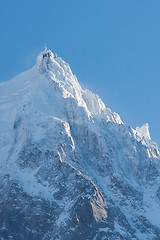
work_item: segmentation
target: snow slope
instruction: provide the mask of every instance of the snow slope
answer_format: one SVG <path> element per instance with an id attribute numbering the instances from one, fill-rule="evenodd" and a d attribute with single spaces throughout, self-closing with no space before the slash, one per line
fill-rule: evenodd
<path id="1" fill-rule="evenodd" d="M 148 123 L 134 129 L 124 124 L 117 113 L 113 113 L 102 101 L 97 95 L 81 88 L 76 77 L 72 72 L 69 65 L 60 58 L 55 56 L 50 50 L 45 49 L 38 57 L 36 65 L 31 69 L 23 73 L 11 80 L 0 84 L 0 174 L 1 182 L 0 235 L 1 239 L 100 239 L 160 239 L 160 222 L 158 215 L 160 208 L 160 186 L 159 181 L 160 157 L 157 145 L 150 138 Z M 19 223 L 23 224 L 19 228 Z"/>

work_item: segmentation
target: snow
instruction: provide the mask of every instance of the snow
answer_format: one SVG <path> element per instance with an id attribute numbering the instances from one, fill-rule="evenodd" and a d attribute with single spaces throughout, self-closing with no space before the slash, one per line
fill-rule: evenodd
<path id="1" fill-rule="evenodd" d="M 158 200 L 156 196 L 157 192 L 156 193 L 157 189 L 157 183 L 155 186 L 149 187 L 149 186 L 145 189 L 144 190 L 144 207 L 145 215 L 147 218 L 148 219 L 155 225 L 160 228 L 160 219 L 158 214 L 156 214 L 160 212 L 160 205 Z"/>
<path id="2" fill-rule="evenodd" d="M 149 130 L 149 126 L 147 122 L 145 125 L 144 123 L 142 127 L 136 127 L 136 130 L 132 129 L 135 139 L 140 142 L 149 149 L 147 149 L 148 155 L 150 158 L 154 157 L 156 158 L 160 156 L 157 144 L 154 142 L 152 140 L 150 136 Z"/>
<path id="3" fill-rule="evenodd" d="M 7 144 L 9 146 L 13 144 L 14 133 L 13 126 L 16 119 L 23 114 L 25 108 L 32 119 L 31 112 L 39 112 L 39 117 L 40 121 L 36 120 L 32 114 L 35 121 L 30 121 L 33 126 L 29 126 L 32 128 L 32 137 L 34 141 L 39 141 L 45 137 L 45 130 L 38 122 L 43 121 L 43 116 L 53 116 L 63 120 L 67 124 L 67 120 L 65 114 L 64 114 L 66 110 L 71 111 L 71 108 L 77 108 L 77 105 L 81 107 L 79 112 L 74 120 L 75 124 L 78 121 L 80 125 L 84 118 L 88 119 L 99 118 L 103 118 L 107 121 L 112 121 L 120 124 L 122 123 L 118 114 L 112 113 L 108 108 L 107 110 L 101 99 L 96 95 L 87 90 L 82 90 L 76 78 L 73 74 L 68 64 L 64 62 L 61 58 L 54 58 L 54 56 L 50 50 L 45 50 L 51 54 L 49 66 L 49 72 L 48 70 L 47 59 L 43 58 L 43 53 L 40 54 L 37 59 L 37 64 L 31 69 L 21 74 L 7 82 L 0 84 L 0 133 L 1 131 L 0 144 L 1 148 L 0 153 L 2 157 L 2 150 L 4 160 L 4 154 L 8 155 L 4 148 Z M 49 75 L 51 80 L 46 78 L 46 71 Z M 41 70 L 44 74 L 40 74 Z M 73 119 L 69 120 L 73 122 Z M 65 98 L 67 102 L 65 103 Z"/>
<path id="4" fill-rule="evenodd" d="M 140 137 L 141 138 L 145 137 L 143 138 L 147 139 L 151 140 L 151 139 L 149 131 L 149 126 L 147 122 L 145 125 L 144 123 L 142 127 L 136 127 L 136 130 Z"/>
<path id="5" fill-rule="evenodd" d="M 125 229 L 123 229 L 115 220 L 114 224 L 116 231 L 122 235 L 123 236 L 127 235 L 126 234 Z"/>
<path id="6" fill-rule="evenodd" d="M 37 178 L 37 174 L 40 168 L 47 166 L 48 162 L 38 163 L 34 168 L 22 166 L 21 168 L 17 160 L 21 151 L 28 141 L 42 150 L 52 151 L 62 164 L 65 162 L 76 171 L 82 172 L 102 189 L 106 198 L 111 198 L 117 207 L 123 211 L 123 212 L 130 221 L 132 216 L 143 214 L 155 225 L 160 227 L 160 222 L 157 213 L 157 209 L 160 210 L 160 203 L 157 197 L 156 193 L 159 186 L 157 182 L 157 176 L 152 174 L 154 179 L 152 183 L 152 188 L 150 181 L 146 179 L 152 169 L 149 164 L 152 163 L 159 174 L 159 153 L 157 145 L 152 140 L 150 136 L 148 123 L 134 129 L 125 125 L 118 114 L 111 111 L 102 101 L 97 94 L 81 88 L 76 77 L 72 72 L 70 66 L 59 57 L 56 57 L 51 51 L 46 49 L 44 52 L 50 55 L 45 58 L 42 52 L 38 57 L 36 65 L 31 69 L 19 75 L 10 81 L 0 84 L 0 158 L 1 170 L 0 174 L 9 173 L 12 179 L 22 187 L 25 192 L 32 196 L 39 196 L 50 201 L 52 201 L 55 188 L 49 186 L 48 182 L 44 180 L 40 183 Z M 65 224 L 70 215 L 70 203 L 65 208 L 57 220 L 58 225 Z M 140 192 L 143 195 L 144 209 L 140 210 L 140 203 L 137 203 L 137 209 L 134 208 L 135 200 L 132 199 L 132 191 L 136 194 Z M 92 202 L 93 213 L 97 221 L 103 217 L 106 218 L 106 213 L 103 208 L 100 212 L 98 207 Z M 115 229 L 124 236 L 124 229 L 115 221 Z M 121 205 L 123 197 L 125 200 L 125 206 Z M 115 180 L 115 186 L 113 183 L 113 176 Z M 142 237 L 140 232 L 136 234 Z M 102 228 L 101 231 L 108 231 Z"/>
<path id="7" fill-rule="evenodd" d="M 50 190 L 47 183 L 43 182 L 43 185 L 37 181 L 36 177 L 35 176 L 39 169 L 34 170 L 36 171 L 30 171 L 32 170 L 25 171 L 21 170 L 21 171 L 17 168 L 13 169 L 15 170 L 11 170 L 12 176 L 17 182 L 22 187 L 25 192 L 32 196 L 42 197 L 47 200 L 51 200 L 54 198 L 52 197 L 55 190 L 54 189 Z"/>

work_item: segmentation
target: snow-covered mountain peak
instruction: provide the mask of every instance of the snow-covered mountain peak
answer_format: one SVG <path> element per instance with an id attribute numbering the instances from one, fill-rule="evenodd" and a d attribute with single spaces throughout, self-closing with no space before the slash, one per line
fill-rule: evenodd
<path id="1" fill-rule="evenodd" d="M 53 239 L 69 240 L 80 239 L 96 240 L 109 239 L 134 239 L 141 240 L 159 239 L 160 233 L 160 223 L 157 213 L 160 209 L 160 165 L 157 145 L 151 140 L 147 124 L 135 130 L 123 124 L 118 114 L 108 109 L 99 97 L 88 90 L 82 89 L 76 77 L 72 72 L 70 66 L 59 57 L 46 48 L 37 58 L 37 64 L 31 69 L 21 74 L 8 82 L 0 84 L 0 207 L 0 231 L 2 239 L 38 239 L 42 240 Z"/>
<path id="2" fill-rule="evenodd" d="M 0 146 L 8 146 L 8 149 L 13 140 L 14 131 L 13 127 L 18 118 L 23 116 L 25 118 L 30 115 L 30 120 L 36 119 L 33 113 L 36 112 L 39 119 L 36 120 L 38 125 L 43 119 L 54 118 L 59 119 L 63 121 L 67 124 L 73 122 L 80 125 L 87 125 L 89 119 L 89 122 L 101 122 L 101 120 L 117 123 L 121 124 L 122 122 L 118 114 L 114 113 L 108 108 L 105 107 L 105 105 L 99 97 L 88 90 L 83 90 L 80 85 L 75 75 L 74 76 L 69 65 L 58 56 L 45 48 L 44 52 L 40 53 L 37 59 L 37 64 L 29 70 L 22 73 L 11 80 L 0 84 L 0 94 L 1 98 L 0 103 L 0 129 L 1 133 L 0 138 Z M 7 152 L 5 152 L 7 158 Z"/>
<path id="3" fill-rule="evenodd" d="M 40 53 L 37 59 L 37 65 L 39 73 L 47 78 L 57 91 L 61 92 L 61 96 L 64 98 L 71 98 L 76 100 L 79 106 L 82 106 L 87 114 L 89 118 L 94 115 L 100 115 L 96 117 L 104 118 L 108 121 L 112 121 L 118 123 L 118 124 L 122 124 L 122 122 L 118 114 L 114 113 L 112 113 L 110 109 L 105 107 L 105 105 L 102 101 L 98 96 L 97 94 L 93 94 L 88 90 L 83 90 L 80 85 L 76 77 L 72 72 L 70 67 L 69 64 L 64 61 L 59 57 L 51 51 L 45 48 L 44 52 Z"/>
<path id="4" fill-rule="evenodd" d="M 41 52 L 37 58 L 37 65 L 41 74 L 43 74 L 48 77 L 52 77 L 52 79 L 55 79 L 64 82 L 70 80 L 73 76 L 73 74 L 70 68 L 70 66 L 59 57 L 57 57 L 57 54 L 52 52 L 52 51 L 45 48 L 44 52 Z M 72 85 L 76 83 L 72 81 Z"/>

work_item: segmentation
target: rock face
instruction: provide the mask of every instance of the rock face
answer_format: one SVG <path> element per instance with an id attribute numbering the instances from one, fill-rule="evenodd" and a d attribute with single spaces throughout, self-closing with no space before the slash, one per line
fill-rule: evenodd
<path id="1" fill-rule="evenodd" d="M 0 84 L 0 222 L 0 239 L 27 240 L 85 240 L 134 239 L 145 240 L 160 239 L 160 155 L 156 144 L 151 140 L 147 124 L 135 129 L 123 124 L 118 114 L 112 112 L 107 108 L 99 97 L 87 90 L 82 89 L 67 63 L 55 55 L 50 50 L 46 50 L 38 56 L 37 63 L 32 69 L 21 74 L 10 81 Z"/>

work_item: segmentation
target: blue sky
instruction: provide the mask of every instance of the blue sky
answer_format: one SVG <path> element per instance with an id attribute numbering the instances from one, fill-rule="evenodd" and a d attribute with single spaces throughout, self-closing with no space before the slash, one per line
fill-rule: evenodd
<path id="1" fill-rule="evenodd" d="M 23 71 L 28 69 L 34 65 L 39 52 L 43 50 L 45 41 L 52 51 L 55 52 L 70 64 L 73 72 L 77 77 L 82 86 L 91 90 L 99 94 L 105 104 L 120 115 L 125 124 L 135 127 L 146 122 L 149 123 L 152 139 L 160 145 L 160 73 L 160 1 L 158 0 L 97 0 L 33 0 L 31 1 L 13 0 L 0 1 L 0 46 L 1 51 L 0 66 L 0 81 L 6 81 Z"/>

